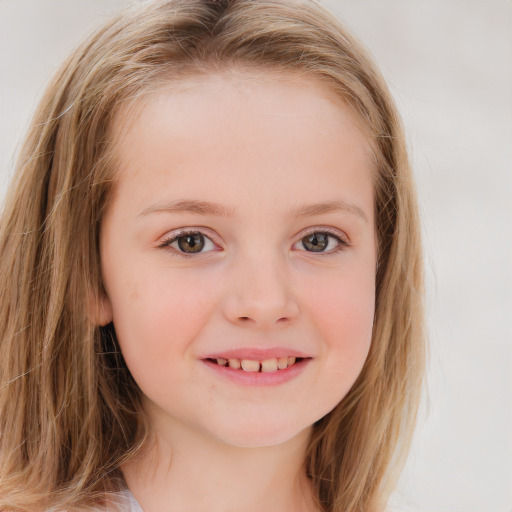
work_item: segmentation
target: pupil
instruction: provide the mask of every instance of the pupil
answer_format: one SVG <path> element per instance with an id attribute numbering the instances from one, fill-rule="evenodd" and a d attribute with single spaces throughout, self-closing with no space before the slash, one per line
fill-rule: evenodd
<path id="1" fill-rule="evenodd" d="M 326 249 L 328 245 L 328 235 L 321 233 L 314 233 L 307 236 L 302 239 L 303 246 L 309 251 L 316 252 L 320 252 Z"/>
<path id="2" fill-rule="evenodd" d="M 204 245 L 204 238 L 201 234 L 197 233 L 196 234 L 192 234 L 179 237 L 178 241 L 178 245 L 181 251 L 188 253 L 195 253 L 199 252 L 203 249 Z"/>

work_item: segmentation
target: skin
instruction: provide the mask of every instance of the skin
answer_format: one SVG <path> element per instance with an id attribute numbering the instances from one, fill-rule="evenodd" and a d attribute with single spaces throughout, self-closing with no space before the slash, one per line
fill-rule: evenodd
<path id="1" fill-rule="evenodd" d="M 151 440 L 139 458 L 122 468 L 129 487 L 147 512 L 174 510 L 205 511 L 285 511 L 316 510 L 302 464 L 312 424 L 333 409 L 347 393 L 363 367 L 370 345 L 374 313 L 376 250 L 373 203 L 372 162 L 368 146 L 350 112 L 325 85 L 311 78 L 232 70 L 159 90 L 119 116 L 112 130 L 120 169 L 113 199 L 101 227 L 101 260 L 106 295 L 103 299 L 101 324 L 113 320 L 125 361 L 141 389 L 152 430 Z M 300 374 L 285 383 L 272 386 L 243 386 L 224 378 L 201 361 L 205 355 L 243 347 L 282 348 L 301 351 L 311 358 Z M 180 252 L 177 237 L 183 227 L 206 235 L 204 251 L 187 256 Z M 226 210 L 222 216 L 218 212 L 168 211 L 167 206 L 187 200 L 215 202 Z M 305 235 L 332 230 L 325 252 L 309 252 L 303 242 Z M 336 201 L 345 205 L 338 210 L 296 213 L 299 207 Z"/>

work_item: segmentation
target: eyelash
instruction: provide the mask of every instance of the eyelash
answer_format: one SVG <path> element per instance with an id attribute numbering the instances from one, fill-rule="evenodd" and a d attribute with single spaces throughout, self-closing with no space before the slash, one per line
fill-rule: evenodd
<path id="1" fill-rule="evenodd" d="M 190 258 L 203 253 L 202 251 L 197 253 L 188 253 L 180 251 L 170 247 L 173 243 L 186 236 L 199 234 L 212 243 L 216 245 L 212 238 L 199 229 L 191 229 L 187 230 L 183 230 L 173 234 L 162 241 L 158 247 L 168 252 L 172 255 L 181 257 Z M 339 235 L 339 233 L 328 227 L 320 227 L 318 228 L 312 229 L 302 234 L 300 238 L 294 245 L 301 242 L 306 237 L 313 234 L 324 234 L 336 240 L 339 244 L 334 248 L 327 252 L 319 251 L 319 252 L 303 250 L 308 253 L 327 256 L 336 254 L 350 246 L 349 242 Z M 213 251 L 205 251 L 209 253 Z"/>

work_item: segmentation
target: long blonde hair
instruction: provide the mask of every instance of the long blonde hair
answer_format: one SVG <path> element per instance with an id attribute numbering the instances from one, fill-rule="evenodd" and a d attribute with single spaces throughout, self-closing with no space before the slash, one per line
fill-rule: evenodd
<path id="1" fill-rule="evenodd" d="M 376 227 L 379 244 L 375 321 L 370 352 L 359 379 L 338 406 L 315 424 L 304 463 L 321 510 L 332 512 L 369 512 L 383 508 L 407 452 L 416 416 L 424 372 L 423 289 L 420 235 L 415 195 L 400 119 L 383 79 L 363 49 L 332 16 L 312 0 L 165 0 L 141 4 L 116 17 L 78 48 L 57 73 L 40 104 L 19 157 L 17 173 L 9 191 L 0 228 L 0 510 L 34 510 L 44 508 L 81 510 L 107 503 L 108 495 L 123 488 L 120 465 L 136 454 L 147 433 L 139 391 L 120 355 L 113 326 L 95 326 L 93 306 L 103 292 L 99 260 L 99 227 L 115 182 L 109 128 L 119 109 L 147 91 L 182 77 L 240 65 L 304 73 L 324 81 L 355 113 L 372 146 L 376 161 L 375 194 Z"/>

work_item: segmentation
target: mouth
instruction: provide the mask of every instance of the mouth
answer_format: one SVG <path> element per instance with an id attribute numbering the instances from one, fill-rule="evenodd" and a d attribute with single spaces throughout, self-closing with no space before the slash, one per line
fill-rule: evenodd
<path id="1" fill-rule="evenodd" d="M 293 380 L 299 377 L 306 369 L 312 361 L 313 357 L 302 357 L 297 354 L 292 356 L 286 356 L 282 353 L 275 357 L 257 355 L 254 352 L 252 355 L 248 354 L 244 357 L 240 354 L 241 357 L 234 357 L 236 354 L 216 354 L 211 357 L 204 358 L 202 361 L 208 368 L 221 378 L 226 379 L 238 385 L 254 387 L 269 386 L 277 386 Z"/>
<path id="2" fill-rule="evenodd" d="M 282 371 L 292 367 L 306 359 L 311 359 L 292 356 L 284 356 L 282 357 L 271 358 L 262 360 L 250 359 L 226 358 L 208 358 L 205 360 L 221 367 L 229 368 L 236 371 L 252 373 L 270 373 Z"/>

